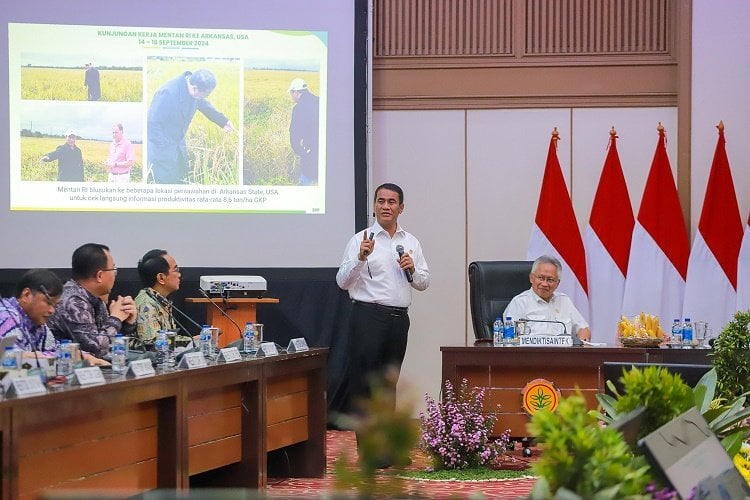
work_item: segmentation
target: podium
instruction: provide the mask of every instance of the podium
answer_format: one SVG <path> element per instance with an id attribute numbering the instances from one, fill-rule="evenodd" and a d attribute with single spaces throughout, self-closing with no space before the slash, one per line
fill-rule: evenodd
<path id="1" fill-rule="evenodd" d="M 256 313 L 258 304 L 274 304 L 279 303 L 279 298 L 230 298 L 224 299 L 219 297 L 210 299 L 203 297 L 198 298 L 185 298 L 186 303 L 206 303 L 206 323 L 212 326 L 220 329 L 222 333 L 219 338 L 219 348 L 223 347 L 235 341 L 240 339 L 241 335 L 236 326 L 219 311 L 219 308 L 223 311 L 231 318 L 243 329 L 246 322 L 256 322 Z"/>

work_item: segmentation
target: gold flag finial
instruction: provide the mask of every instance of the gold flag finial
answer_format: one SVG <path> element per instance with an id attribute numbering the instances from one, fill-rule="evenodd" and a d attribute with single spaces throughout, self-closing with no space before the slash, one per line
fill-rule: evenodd
<path id="1" fill-rule="evenodd" d="M 554 127 L 552 133 L 552 138 L 554 141 L 558 141 L 559 139 L 559 133 L 557 127 Z"/>
<path id="2" fill-rule="evenodd" d="M 724 131 L 724 127 L 723 120 L 720 120 L 720 121 L 717 126 L 716 126 L 720 133 Z"/>
<path id="3" fill-rule="evenodd" d="M 609 133 L 612 138 L 616 138 L 617 137 L 617 133 L 614 127 L 613 125 Z"/>
<path id="4" fill-rule="evenodd" d="M 665 131 L 665 127 L 663 126 L 661 122 L 658 122 L 657 131 L 660 132 L 660 133 Z"/>

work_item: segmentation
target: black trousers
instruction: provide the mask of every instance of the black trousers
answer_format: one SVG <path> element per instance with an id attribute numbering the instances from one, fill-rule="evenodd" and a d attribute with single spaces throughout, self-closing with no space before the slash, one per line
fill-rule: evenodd
<path id="1" fill-rule="evenodd" d="M 354 302 L 352 312 L 349 345 L 349 409 L 356 412 L 358 401 L 369 398 L 371 391 L 371 382 L 382 380 L 388 369 L 400 370 L 406 351 L 410 321 L 407 311 L 368 303 Z"/>

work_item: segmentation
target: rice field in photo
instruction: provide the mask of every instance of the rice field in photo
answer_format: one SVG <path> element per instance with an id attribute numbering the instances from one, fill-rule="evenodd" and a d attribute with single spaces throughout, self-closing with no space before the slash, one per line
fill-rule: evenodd
<path id="1" fill-rule="evenodd" d="M 21 67 L 21 98 L 27 100 L 87 101 L 87 89 L 84 85 L 84 69 Z M 101 97 L 98 101 L 115 102 L 141 102 L 143 98 L 142 72 L 138 70 L 121 70 L 99 69 L 101 86 Z"/>

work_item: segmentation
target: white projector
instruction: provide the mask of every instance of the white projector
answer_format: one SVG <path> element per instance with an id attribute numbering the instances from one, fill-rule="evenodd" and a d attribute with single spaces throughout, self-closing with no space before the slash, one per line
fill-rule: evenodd
<path id="1" fill-rule="evenodd" d="M 201 276 L 199 282 L 200 289 L 211 295 L 221 296 L 226 298 L 235 297 L 259 298 L 263 296 L 267 289 L 267 283 L 265 279 L 259 276 L 219 275 L 215 276 Z"/>

